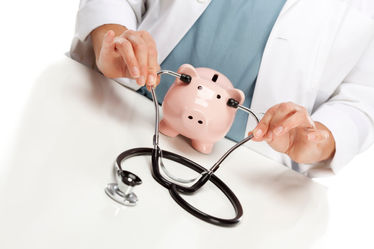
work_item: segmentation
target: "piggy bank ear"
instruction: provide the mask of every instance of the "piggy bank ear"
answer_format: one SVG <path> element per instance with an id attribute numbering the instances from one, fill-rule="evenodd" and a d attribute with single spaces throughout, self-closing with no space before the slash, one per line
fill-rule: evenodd
<path id="1" fill-rule="evenodd" d="M 239 102 L 240 105 L 243 104 L 245 97 L 244 93 L 241 90 L 237 89 L 236 89 L 232 88 L 234 89 L 229 89 L 227 90 L 228 92 L 229 97 L 234 99 Z"/>
<path id="2" fill-rule="evenodd" d="M 198 74 L 196 70 L 192 65 L 188 64 L 183 64 L 178 70 L 177 72 L 180 74 L 185 74 L 191 76 L 192 79 L 198 77 Z M 177 78 L 176 81 L 176 83 L 181 83 L 186 84 L 181 81 L 181 80 Z"/>

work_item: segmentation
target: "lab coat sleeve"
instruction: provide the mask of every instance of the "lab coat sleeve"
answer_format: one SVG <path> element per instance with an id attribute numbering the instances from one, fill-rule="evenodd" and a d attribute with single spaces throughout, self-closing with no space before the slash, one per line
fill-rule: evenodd
<path id="1" fill-rule="evenodd" d="M 136 15 L 134 11 L 130 5 L 127 0 L 85 0 L 80 2 L 80 6 L 77 14 L 76 27 L 76 36 L 82 41 L 86 40 L 91 31 L 100 26 L 104 24 L 119 24 L 125 26 L 129 29 L 136 29 L 137 25 L 137 20 Z"/>
<path id="2" fill-rule="evenodd" d="M 374 142 L 374 47 L 374 39 L 356 66 L 339 86 L 332 97 L 318 108 L 312 115 L 312 119 L 325 125 L 333 134 L 336 144 L 336 151 L 332 160 L 313 165 L 301 165 L 308 176 L 315 177 L 321 175 L 321 172 L 330 170 L 335 174 L 357 154 L 368 148 Z"/>
<path id="3" fill-rule="evenodd" d="M 92 68 L 96 68 L 94 52 L 93 53 L 92 43 L 89 34 L 96 28 L 105 24 L 119 24 L 131 29 L 136 30 L 146 10 L 145 7 L 145 1 L 137 0 L 127 1 L 129 0 L 81 0 L 80 3 L 76 19 L 75 35 L 73 39 L 69 55 L 71 58 Z"/>

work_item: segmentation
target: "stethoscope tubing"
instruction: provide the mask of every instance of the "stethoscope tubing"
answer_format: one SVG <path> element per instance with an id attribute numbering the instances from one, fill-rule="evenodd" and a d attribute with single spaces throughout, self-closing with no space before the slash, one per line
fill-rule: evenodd
<path id="1" fill-rule="evenodd" d="M 160 153 L 156 149 L 140 147 L 141 148 L 134 148 L 123 152 L 116 158 L 116 171 L 122 171 L 122 162 L 130 158 L 140 156 L 152 156 L 152 176 L 159 184 L 168 189 L 171 196 L 178 204 L 180 206 L 188 212 L 198 218 L 215 225 L 224 226 L 232 226 L 239 223 L 243 214 L 243 209 L 239 200 L 236 196 L 226 184 L 216 176 L 214 174 L 209 176 L 205 182 L 210 181 L 218 188 L 221 190 L 230 202 L 233 207 L 236 215 L 232 218 L 225 219 L 210 215 L 198 209 L 187 202 L 180 194 L 191 194 L 197 191 L 200 187 L 197 189 L 189 188 L 170 182 L 162 176 L 159 170 L 158 162 L 159 156 L 156 154 Z M 191 169 L 200 174 L 203 174 L 209 172 L 205 168 L 193 161 L 180 155 L 167 151 L 163 151 L 164 158 L 177 162 Z"/>

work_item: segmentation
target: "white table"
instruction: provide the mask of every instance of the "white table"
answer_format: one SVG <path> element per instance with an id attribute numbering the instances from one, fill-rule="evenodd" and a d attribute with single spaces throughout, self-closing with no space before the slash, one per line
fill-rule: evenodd
<path id="1" fill-rule="evenodd" d="M 299 174 L 244 147 L 240 148 L 229 157 L 217 172 L 218 176 L 232 189 L 242 203 L 244 214 L 239 225 L 228 228 L 211 225 L 192 216 L 177 205 L 170 196 L 167 190 L 154 181 L 150 173 L 150 157 L 141 157 L 130 159 L 125 167 L 140 176 L 144 183 L 134 189 L 140 200 L 136 207 L 122 207 L 107 197 L 104 192 L 105 185 L 111 181 L 113 161 L 120 152 L 135 147 L 151 147 L 154 127 L 154 111 L 152 102 L 68 58 L 64 58 L 47 68 L 37 81 L 23 117 L 23 121 L 7 173 L 0 182 L 0 248 L 49 248 L 250 248 L 311 248 L 321 237 L 327 228 L 328 216 L 326 188 Z M 193 150 L 186 139 L 161 137 L 162 148 L 181 154 L 209 168 L 234 142 L 223 140 L 215 145 L 213 153 L 207 157 Z M 199 206 L 202 210 L 229 218 L 233 211 L 223 196 L 211 185 L 207 185 L 202 191 L 187 199 Z"/>

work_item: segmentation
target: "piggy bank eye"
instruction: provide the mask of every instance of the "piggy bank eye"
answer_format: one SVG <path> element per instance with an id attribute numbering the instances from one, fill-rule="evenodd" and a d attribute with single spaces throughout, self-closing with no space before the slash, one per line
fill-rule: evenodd
<path id="1" fill-rule="evenodd" d="M 202 86 L 198 86 L 198 90 L 201 90 L 202 88 Z"/>
<path id="2" fill-rule="evenodd" d="M 220 99 L 221 97 L 222 96 L 218 94 L 217 97 L 217 99 Z"/>

